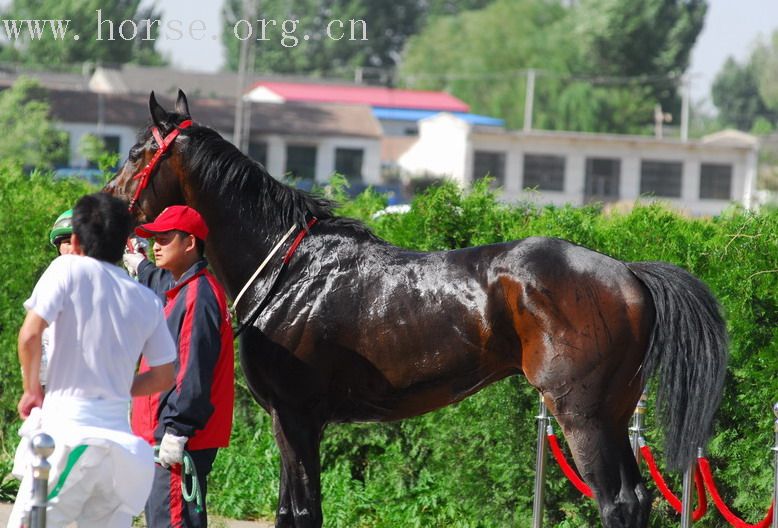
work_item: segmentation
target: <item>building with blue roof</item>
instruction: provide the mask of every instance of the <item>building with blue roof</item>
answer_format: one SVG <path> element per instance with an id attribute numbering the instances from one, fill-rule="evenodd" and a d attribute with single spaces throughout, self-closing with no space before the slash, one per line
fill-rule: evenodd
<path id="1" fill-rule="evenodd" d="M 418 122 L 423 119 L 429 118 L 441 112 L 437 110 L 425 110 L 396 108 L 372 107 L 373 114 L 381 124 L 385 136 L 418 136 Z M 454 116 L 471 125 L 478 126 L 490 126 L 504 128 L 506 122 L 502 119 L 482 115 L 463 112 L 449 112 Z"/>

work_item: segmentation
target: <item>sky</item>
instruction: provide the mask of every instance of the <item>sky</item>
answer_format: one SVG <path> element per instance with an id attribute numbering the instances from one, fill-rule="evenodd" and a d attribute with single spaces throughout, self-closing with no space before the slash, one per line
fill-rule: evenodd
<path id="1" fill-rule="evenodd" d="M 690 69 L 692 100 L 696 102 L 707 102 L 706 106 L 710 107 L 710 87 L 727 58 L 731 56 L 740 62 L 746 61 L 750 54 L 758 37 L 767 40 L 778 27 L 778 0 L 709 0 L 709 7 L 704 28 L 700 34 L 692 52 Z"/>

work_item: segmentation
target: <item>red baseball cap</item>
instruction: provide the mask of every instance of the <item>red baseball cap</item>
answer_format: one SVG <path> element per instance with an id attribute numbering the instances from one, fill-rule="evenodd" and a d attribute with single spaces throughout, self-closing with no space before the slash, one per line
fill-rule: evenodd
<path id="1" fill-rule="evenodd" d="M 148 238 L 152 237 L 156 234 L 176 230 L 188 233 L 193 235 L 204 242 L 208 233 L 208 228 L 205 222 L 199 213 L 190 207 L 182 205 L 174 205 L 164 209 L 153 222 L 144 224 L 135 228 L 135 232 L 139 237 Z"/>

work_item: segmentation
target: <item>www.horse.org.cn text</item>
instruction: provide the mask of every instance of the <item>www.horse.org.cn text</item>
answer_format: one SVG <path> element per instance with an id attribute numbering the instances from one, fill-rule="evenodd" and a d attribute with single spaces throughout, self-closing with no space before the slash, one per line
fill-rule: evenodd
<path id="1" fill-rule="evenodd" d="M 318 28 L 310 28 L 306 33 L 300 25 L 300 20 L 292 18 L 280 20 L 261 18 L 254 21 L 242 19 L 234 22 L 230 36 L 242 41 L 251 39 L 262 42 L 278 42 L 282 47 L 292 48 L 297 46 L 302 42 L 314 39 L 327 39 L 335 41 L 368 41 L 366 21 L 361 19 L 331 19 Z M 98 9 L 95 16 L 96 30 L 94 37 L 96 41 L 170 40 L 174 41 L 189 39 L 198 41 L 210 39 L 216 41 L 220 38 L 218 30 L 209 31 L 208 23 L 199 19 L 185 21 L 180 19 L 167 19 L 115 20 L 103 16 L 102 10 Z M 70 25 L 72 19 L 0 19 L 0 38 L 12 42 L 24 40 L 60 40 L 71 39 L 76 41 L 80 39 L 77 29 Z"/>

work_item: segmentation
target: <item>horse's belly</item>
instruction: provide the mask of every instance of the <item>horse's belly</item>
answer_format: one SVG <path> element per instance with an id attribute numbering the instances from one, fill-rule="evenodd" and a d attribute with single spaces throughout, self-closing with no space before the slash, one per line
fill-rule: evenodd
<path id="1" fill-rule="evenodd" d="M 521 372 L 517 361 L 497 361 L 494 355 L 485 355 L 481 353 L 462 354 L 456 359 L 453 354 L 431 353 L 426 359 L 424 353 L 414 362 L 397 362 L 391 367 L 380 370 L 371 365 L 360 372 L 350 372 L 341 388 L 343 397 L 337 408 L 341 409 L 339 420 L 390 421 L 419 415 L 459 401 L 492 383 L 509 375 Z"/>

